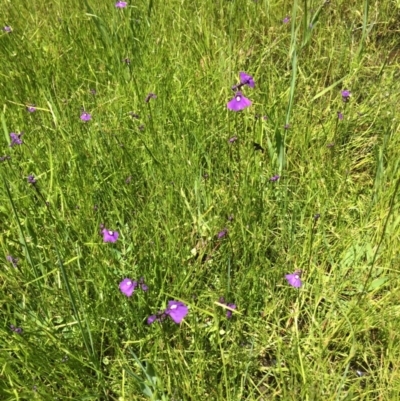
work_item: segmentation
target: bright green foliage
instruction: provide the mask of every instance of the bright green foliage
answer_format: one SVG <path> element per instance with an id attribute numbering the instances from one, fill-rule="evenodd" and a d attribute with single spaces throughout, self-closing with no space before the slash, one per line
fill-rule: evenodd
<path id="1" fill-rule="evenodd" d="M 129 0 L 127 9 L 117 9 L 112 1 L 0 1 L 0 24 L 11 26 L 13 32 L 0 31 L 0 156 L 12 156 L 0 163 L 0 334 L 0 400 L 293 400 L 397 400 L 400 393 L 399 221 L 399 159 L 400 49 L 398 41 L 399 3 L 395 1 L 251 0 Z M 241 70 L 253 76 L 257 86 L 245 92 L 254 105 L 238 114 L 225 108 Z M 180 326 L 169 320 L 148 326 L 145 320 L 175 298 L 189 305 L 189 313 Z M 118 283 L 126 277 L 138 280 L 143 275 L 150 291 L 136 291 L 130 299 L 119 292 Z M 101 222 L 121 235 L 116 243 L 103 243 L 99 230 Z M 302 269 L 303 286 L 298 290 L 289 286 L 284 275 Z M 217 302 L 221 296 L 238 307 L 230 320 Z M 9 147 L 9 133 L 24 131 L 22 146 Z M 350 102 L 343 103 L 340 90 L 351 90 Z M 82 109 L 93 115 L 88 123 L 79 119 Z M 18 258 L 17 269 L 5 259 L 8 254 Z M 152 91 L 158 97 L 145 104 L 145 96 Z M 217 233 L 226 227 L 229 235 L 217 240 Z M 10 324 L 23 328 L 22 335 L 10 330 Z M 29 173 L 37 179 L 35 186 L 26 182 Z M 28 104 L 36 104 L 37 112 L 26 112 Z M 252 143 L 260 144 L 266 152 L 255 151 Z M 276 182 L 269 181 L 276 173 L 282 177 Z M 239 138 L 233 145 L 227 140 L 235 135 Z"/>

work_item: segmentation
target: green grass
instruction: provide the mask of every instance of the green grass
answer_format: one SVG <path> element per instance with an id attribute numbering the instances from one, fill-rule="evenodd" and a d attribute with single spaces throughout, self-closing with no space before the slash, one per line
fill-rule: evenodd
<path id="1" fill-rule="evenodd" d="M 399 158 L 400 50 L 398 40 L 399 3 L 395 1 L 296 1 L 276 0 L 130 1 L 128 8 L 117 10 L 113 1 L 24 2 L 0 0 L 1 26 L 11 25 L 12 33 L 0 32 L 0 82 L 1 154 L 12 157 L 0 163 L 0 297 L 2 322 L 0 341 L 0 400 L 310 400 L 397 400 L 400 392 L 399 222 Z M 241 70 L 253 75 L 257 86 L 243 89 L 254 105 L 238 114 L 225 108 Z M 172 298 L 187 303 L 190 311 L 180 326 L 168 321 L 147 326 L 146 317 L 163 309 Z M 117 288 L 124 277 L 138 279 L 143 276 L 150 289 L 147 293 L 138 290 L 128 299 Z M 101 223 L 121 234 L 116 244 L 103 242 L 98 230 Z M 289 286 L 284 275 L 302 269 L 303 286 L 298 290 Z M 230 320 L 217 302 L 221 296 L 238 307 Z M 23 131 L 23 145 L 10 148 L 10 133 Z M 87 124 L 79 119 L 82 108 L 93 115 Z M 350 102 L 343 103 L 340 90 L 351 89 Z M 5 259 L 8 254 L 18 258 L 17 269 Z M 227 227 L 229 235 L 219 241 L 217 233 Z M 145 104 L 147 93 L 154 92 L 158 97 Z M 27 183 L 29 173 L 37 178 L 36 186 Z M 10 325 L 23 328 L 22 335 L 10 330 Z M 35 113 L 26 112 L 27 104 L 38 107 Z M 282 176 L 276 183 L 269 180 L 276 173 Z M 253 141 L 266 151 L 254 151 Z M 239 139 L 231 145 L 227 140 L 235 135 Z"/>

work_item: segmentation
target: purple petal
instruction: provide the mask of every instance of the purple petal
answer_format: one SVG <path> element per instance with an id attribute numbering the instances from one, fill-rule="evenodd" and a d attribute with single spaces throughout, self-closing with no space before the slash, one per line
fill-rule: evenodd
<path id="1" fill-rule="evenodd" d="M 300 273 L 298 272 L 293 272 L 295 273 L 285 275 L 285 277 L 289 284 L 290 285 L 293 287 L 298 288 L 302 286 L 302 282 L 300 278 Z"/>
<path id="2" fill-rule="evenodd" d="M 178 324 L 180 323 L 187 314 L 188 312 L 188 308 L 184 303 L 177 301 L 169 301 L 167 309 L 165 310 L 165 314 L 169 315 L 174 322 Z"/>
<path id="3" fill-rule="evenodd" d="M 236 92 L 235 97 L 227 103 L 227 108 L 233 111 L 239 111 L 252 105 L 252 102 L 247 98 L 240 92 Z"/>
<path id="4" fill-rule="evenodd" d="M 254 88 L 255 84 L 255 83 L 252 76 L 244 72 L 240 72 L 239 77 L 240 75 L 240 81 L 242 85 L 247 85 L 252 88 Z"/>
<path id="5" fill-rule="evenodd" d="M 127 278 L 126 278 L 120 282 L 119 287 L 122 293 L 128 297 L 130 297 L 133 293 L 138 284 L 137 283 L 136 281 L 132 281 L 131 279 Z"/>
<path id="6" fill-rule="evenodd" d="M 102 230 L 103 237 L 103 241 L 106 242 L 112 242 L 112 243 L 116 242 L 119 236 L 119 233 L 116 231 L 112 231 L 105 229 Z"/>

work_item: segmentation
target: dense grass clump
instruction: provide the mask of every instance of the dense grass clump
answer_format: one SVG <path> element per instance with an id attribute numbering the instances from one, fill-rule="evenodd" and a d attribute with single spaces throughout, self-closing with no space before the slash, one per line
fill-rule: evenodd
<path id="1" fill-rule="evenodd" d="M 1 307 L 0 400 L 325 400 L 397 400 L 400 393 L 399 221 L 399 158 L 400 50 L 398 36 L 399 6 L 393 1 L 262 0 L 201 1 L 155 0 L 116 2 L 93 1 L 29 2 L 0 0 L 0 79 L 2 139 L 0 145 L 0 299 Z"/>

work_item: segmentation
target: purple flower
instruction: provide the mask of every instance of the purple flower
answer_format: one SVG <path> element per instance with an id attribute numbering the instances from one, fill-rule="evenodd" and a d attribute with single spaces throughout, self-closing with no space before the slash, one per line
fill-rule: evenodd
<path id="1" fill-rule="evenodd" d="M 125 64 L 129 65 L 131 62 L 132 61 L 128 58 L 124 58 L 123 61 Z"/>
<path id="2" fill-rule="evenodd" d="M 36 107 L 34 105 L 30 105 L 26 107 L 26 110 L 31 113 L 35 112 L 36 111 Z"/>
<path id="3" fill-rule="evenodd" d="M 229 303 L 225 305 L 228 305 L 226 306 L 232 309 L 236 309 L 237 308 L 235 304 Z M 226 315 L 227 318 L 231 318 L 232 316 L 232 312 L 231 310 L 227 310 Z"/>
<path id="4" fill-rule="evenodd" d="M 128 297 L 130 297 L 133 293 L 138 284 L 136 281 L 132 281 L 131 279 L 127 278 L 126 278 L 120 282 L 119 287 L 122 293 Z"/>
<path id="5" fill-rule="evenodd" d="M 235 97 L 227 103 L 227 108 L 233 111 L 239 111 L 244 109 L 252 105 L 252 102 L 247 98 L 239 91 L 235 93 Z"/>
<path id="6" fill-rule="evenodd" d="M 348 102 L 351 95 L 351 92 L 348 90 L 343 90 L 341 91 L 342 99 L 344 102 Z"/>
<path id="7" fill-rule="evenodd" d="M 23 142 L 21 138 L 23 134 L 23 132 L 19 133 L 21 134 L 12 133 L 14 132 L 10 133 L 11 143 L 9 146 L 12 147 L 16 145 L 21 145 Z"/>
<path id="8" fill-rule="evenodd" d="M 136 113 L 132 112 L 128 113 L 134 118 L 138 119 L 141 117 Z"/>
<path id="9" fill-rule="evenodd" d="M 14 332 L 18 334 L 22 334 L 23 330 L 23 329 L 19 327 L 15 327 L 12 323 L 10 326 L 10 329 Z"/>
<path id="10" fill-rule="evenodd" d="M 144 281 L 144 277 L 141 277 L 139 280 L 139 282 L 140 286 L 143 291 L 147 292 L 149 288 L 148 287 L 145 283 Z"/>
<path id="11" fill-rule="evenodd" d="M 80 117 L 81 120 L 86 122 L 91 120 L 92 118 L 91 114 L 86 112 L 83 112 Z"/>
<path id="12" fill-rule="evenodd" d="M 111 231 L 104 228 L 102 231 L 103 237 L 103 241 L 106 242 L 110 242 L 115 243 L 117 240 L 119 236 L 119 233 L 116 231 Z"/>
<path id="13" fill-rule="evenodd" d="M 290 18 L 291 17 L 287 16 L 283 19 L 283 23 L 285 24 L 289 23 L 290 19 Z"/>
<path id="14" fill-rule="evenodd" d="M 234 217 L 234 215 L 232 214 L 228 216 L 228 221 L 233 221 Z"/>
<path id="15" fill-rule="evenodd" d="M 127 7 L 127 2 L 123 1 L 117 1 L 119 2 L 115 3 L 115 7 L 118 8 L 123 8 Z"/>
<path id="16" fill-rule="evenodd" d="M 156 316 L 158 315 L 152 315 L 150 316 L 149 316 L 147 320 L 147 324 L 150 325 L 156 321 L 157 320 L 158 320 L 160 319 Z"/>
<path id="17" fill-rule="evenodd" d="M 34 176 L 34 174 L 33 176 L 32 174 L 28 176 L 27 179 L 28 183 L 30 184 L 35 185 L 37 181 Z"/>
<path id="18" fill-rule="evenodd" d="M 231 137 L 228 141 L 229 143 L 233 143 L 237 140 L 237 136 L 235 136 Z"/>
<path id="19" fill-rule="evenodd" d="M 302 286 L 302 282 L 300 278 L 301 272 L 302 271 L 295 271 L 294 273 L 285 275 L 285 277 L 289 284 L 290 285 L 293 287 L 298 288 Z"/>
<path id="20" fill-rule="evenodd" d="M 7 261 L 11 263 L 12 263 L 13 267 L 15 267 L 16 268 L 18 264 L 18 259 L 13 257 L 12 255 L 7 255 L 6 258 Z"/>
<path id="21" fill-rule="evenodd" d="M 279 180 L 280 179 L 280 175 L 275 175 L 269 179 L 271 180 L 269 181 L 275 182 Z"/>
<path id="22" fill-rule="evenodd" d="M 252 76 L 244 72 L 241 72 L 239 73 L 241 86 L 246 85 L 247 85 L 252 88 L 254 88 L 255 84 L 255 83 Z"/>
<path id="23" fill-rule="evenodd" d="M 173 321 L 178 324 L 180 323 L 187 314 L 188 312 L 188 307 L 183 303 L 179 301 L 177 301 L 171 300 L 173 301 L 169 301 L 168 306 L 164 313 L 170 316 Z"/>
<path id="24" fill-rule="evenodd" d="M 316 221 L 320 218 L 320 214 L 318 213 L 314 215 L 314 220 Z"/>
<path id="25" fill-rule="evenodd" d="M 9 26 L 4 26 L 3 29 L 3 31 L 8 33 L 12 32 L 12 28 Z"/>
<path id="26" fill-rule="evenodd" d="M 288 130 L 290 128 L 290 124 L 285 124 L 284 127 L 285 130 Z"/>
<path id="27" fill-rule="evenodd" d="M 343 120 L 343 116 L 342 112 L 338 111 L 337 114 L 339 120 Z"/>
<path id="28" fill-rule="evenodd" d="M 152 99 L 156 99 L 157 97 L 154 93 L 150 93 L 146 96 L 145 101 L 147 104 L 150 100 L 150 99 L 154 98 Z"/>
<path id="29" fill-rule="evenodd" d="M 238 307 L 235 304 L 231 303 L 226 303 L 224 297 L 220 297 L 219 299 L 219 303 L 223 305 L 227 306 L 227 307 L 235 310 Z M 229 318 L 233 317 L 232 316 L 232 311 L 228 309 L 226 313 L 226 317 Z"/>
<path id="30" fill-rule="evenodd" d="M 229 231 L 225 228 L 217 234 L 217 238 L 220 239 L 224 238 L 228 232 Z"/>

